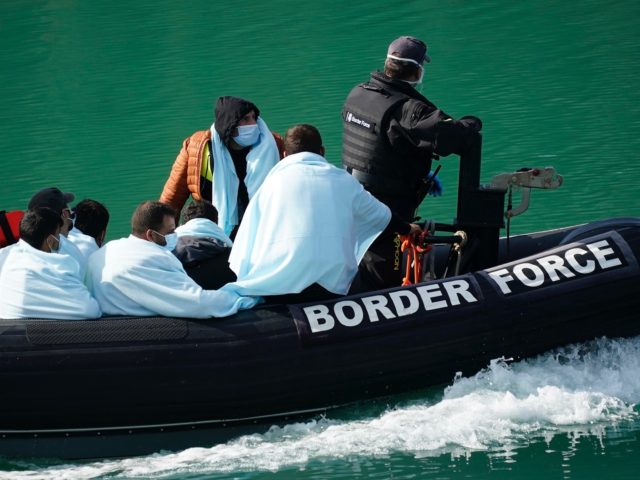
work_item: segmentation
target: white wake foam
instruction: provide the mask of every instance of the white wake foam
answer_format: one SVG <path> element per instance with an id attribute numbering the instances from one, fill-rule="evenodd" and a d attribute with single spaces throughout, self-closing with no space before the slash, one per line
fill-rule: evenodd
<path id="1" fill-rule="evenodd" d="M 493 361 L 490 366 L 473 377 L 456 379 L 438 398 L 428 398 L 398 406 L 376 417 L 351 421 L 324 419 L 273 428 L 264 435 L 250 435 L 210 448 L 194 448 L 173 454 L 158 454 L 146 457 L 0 473 L 0 479 L 75 479 L 133 477 L 150 478 L 187 473 L 274 471 L 304 465 L 313 460 L 338 459 L 359 456 L 373 457 L 398 452 L 421 456 L 433 456 L 448 453 L 455 456 L 479 450 L 503 452 L 526 445 L 532 438 L 543 438 L 548 441 L 559 433 L 604 435 L 605 427 L 637 418 L 633 406 L 640 402 L 640 337 L 626 340 L 600 340 L 559 350 L 530 360 L 513 363 L 503 360 Z"/>

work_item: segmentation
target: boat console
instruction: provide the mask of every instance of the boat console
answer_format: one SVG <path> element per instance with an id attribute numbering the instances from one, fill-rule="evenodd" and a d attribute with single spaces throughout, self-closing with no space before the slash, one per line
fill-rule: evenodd
<path id="1" fill-rule="evenodd" d="M 460 157 L 457 210 L 456 216 L 452 224 L 443 224 L 430 221 L 424 223 L 424 228 L 428 233 L 421 238 L 422 245 L 450 245 L 449 256 L 445 267 L 436 275 L 433 266 L 422 270 L 429 275 L 422 280 L 461 274 L 491 267 L 498 264 L 500 229 L 507 227 L 507 238 L 510 234 L 510 219 L 527 211 L 530 204 L 531 189 L 557 189 L 563 184 L 563 178 L 553 167 L 533 168 L 527 167 L 511 172 L 500 173 L 494 176 L 488 184 L 480 184 L 481 160 L 481 137 L 476 144 Z M 513 207 L 513 196 L 514 192 L 519 192 L 521 201 L 517 206 Z M 436 231 L 451 232 L 450 236 L 436 235 Z M 505 196 L 508 200 L 505 209 Z"/>

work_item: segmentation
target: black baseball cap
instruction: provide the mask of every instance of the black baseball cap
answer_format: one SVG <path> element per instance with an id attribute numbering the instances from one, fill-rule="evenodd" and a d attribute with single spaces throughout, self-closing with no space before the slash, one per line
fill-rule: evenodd
<path id="1" fill-rule="evenodd" d="M 55 187 L 51 187 L 40 190 L 32 197 L 28 205 L 28 209 L 31 210 L 40 207 L 47 207 L 61 214 L 64 209 L 68 207 L 68 203 L 74 200 L 74 194 L 69 192 L 63 192 Z"/>
<path id="2" fill-rule="evenodd" d="M 393 58 L 397 60 L 403 60 L 415 63 L 421 66 L 425 62 L 430 63 L 431 59 L 427 52 L 427 45 L 422 41 L 414 37 L 408 36 L 402 36 L 393 41 L 389 46 L 388 50 L 387 57 Z"/>

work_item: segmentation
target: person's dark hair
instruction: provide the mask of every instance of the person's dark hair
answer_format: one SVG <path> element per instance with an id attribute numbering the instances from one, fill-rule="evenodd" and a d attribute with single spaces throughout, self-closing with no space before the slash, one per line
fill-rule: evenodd
<path id="1" fill-rule="evenodd" d="M 218 211 L 212 203 L 205 200 L 201 200 L 197 201 L 195 200 L 187 206 L 183 211 L 182 216 L 182 220 L 183 224 L 195 218 L 205 218 L 217 223 L 218 219 Z"/>
<path id="2" fill-rule="evenodd" d="M 408 80 L 416 77 L 420 67 L 415 63 L 396 60 L 395 59 L 387 58 L 384 65 L 384 74 L 389 77 L 401 80 Z"/>
<path id="3" fill-rule="evenodd" d="M 174 209 L 165 204 L 155 201 L 145 201 L 137 207 L 132 216 L 131 221 L 132 233 L 135 235 L 143 236 L 146 232 L 149 229 L 157 231 L 163 226 L 164 218 L 167 216 L 176 217 L 176 213 Z"/>
<path id="4" fill-rule="evenodd" d="M 73 209 L 76 215 L 75 220 L 74 227 L 79 229 L 83 233 L 92 237 L 98 239 L 106 229 L 109 221 L 109 213 L 105 206 L 99 202 L 89 199 L 84 199 L 76 205 Z"/>
<path id="5" fill-rule="evenodd" d="M 322 155 L 322 139 L 317 128 L 308 124 L 300 124 L 292 127 L 287 130 L 284 140 L 284 150 L 290 155 L 302 152 L 310 152 Z"/>
<path id="6" fill-rule="evenodd" d="M 63 224 L 62 218 L 59 213 L 52 209 L 47 207 L 39 207 L 31 210 L 27 210 L 19 225 L 20 234 L 20 238 L 36 249 L 40 249 L 46 238 L 51 234 L 55 234 Z"/>

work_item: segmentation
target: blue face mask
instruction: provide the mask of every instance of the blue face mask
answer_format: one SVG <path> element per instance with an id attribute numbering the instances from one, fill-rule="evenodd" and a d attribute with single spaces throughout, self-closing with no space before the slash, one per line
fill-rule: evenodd
<path id="1" fill-rule="evenodd" d="M 233 139 L 239 146 L 245 147 L 252 146 L 258 142 L 260 133 L 259 128 L 257 124 L 253 125 L 246 125 L 237 127 L 238 131 L 238 135 L 233 137 Z"/>
<path id="2" fill-rule="evenodd" d="M 178 237 L 176 232 L 164 235 L 154 231 L 157 234 L 165 239 L 165 245 L 158 245 L 160 246 L 164 249 L 170 252 L 174 250 L 177 244 Z"/>
<path id="3" fill-rule="evenodd" d="M 173 232 L 175 233 L 168 234 L 164 236 L 166 243 L 165 247 L 164 248 L 169 251 L 173 251 L 176 247 L 178 239 L 177 233 Z"/>

